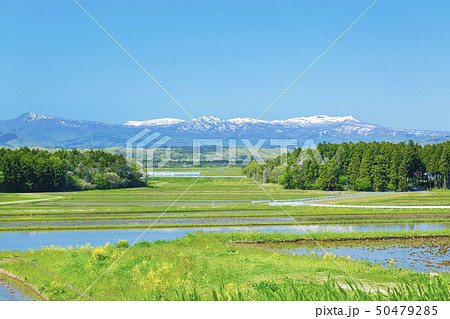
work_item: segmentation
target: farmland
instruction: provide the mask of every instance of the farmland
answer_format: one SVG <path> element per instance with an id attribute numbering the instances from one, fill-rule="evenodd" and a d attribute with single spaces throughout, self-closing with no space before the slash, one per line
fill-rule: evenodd
<path id="1" fill-rule="evenodd" d="M 337 224 L 341 223 L 428 222 L 448 221 L 449 215 L 447 210 L 420 209 L 411 211 L 398 209 L 375 210 L 364 208 L 331 208 L 306 206 L 298 207 L 276 207 L 263 204 L 252 204 L 252 201 L 277 199 L 282 200 L 297 199 L 346 194 L 352 193 L 339 191 L 334 192 L 295 190 L 283 189 L 280 185 L 270 184 L 257 184 L 252 179 L 202 178 L 198 179 L 188 178 L 156 178 L 148 183 L 150 187 L 112 190 L 100 190 L 56 193 L 39 193 L 40 197 L 49 198 L 53 200 L 3 205 L 0 211 L 0 230 L 14 230 L 66 229 L 71 226 L 56 226 L 55 222 L 69 221 L 76 222 L 76 229 L 109 228 L 146 228 L 158 218 L 159 224 L 153 227 L 180 227 L 184 226 L 253 225 L 252 218 L 285 218 L 280 224 L 294 224 L 300 221 L 302 224 L 321 223 Z M 428 202 L 444 204 L 450 204 L 449 191 L 437 191 L 424 194 L 409 194 L 399 193 L 379 198 L 353 199 L 360 203 L 407 203 L 411 197 L 413 202 Z M 207 221 L 212 218 L 219 218 L 224 220 L 213 223 Z M 352 203 L 351 199 L 342 199 L 341 203 Z M 273 221 L 269 220 L 259 224 L 272 225 Z M 96 225 L 89 221 L 106 221 Z M 132 221 L 140 220 L 138 226 Z M 240 217 L 240 223 L 235 222 Z"/>
<path id="2" fill-rule="evenodd" d="M 450 209 L 377 209 L 348 207 L 276 206 L 251 201 L 284 200 L 351 194 L 355 192 L 285 189 L 275 184 L 260 184 L 249 178 L 153 178 L 146 187 L 123 189 L 27 194 L 1 194 L 0 200 L 9 203 L 0 207 L 0 239 L 4 250 L 0 254 L 0 268 L 4 277 L 15 282 L 34 299 L 67 300 L 405 300 L 445 300 L 449 298 L 448 258 Z M 342 204 L 363 205 L 450 205 L 450 190 L 418 193 L 396 193 L 383 196 L 322 201 Z M 120 261 L 92 287 L 88 286 L 120 256 Z M 47 199 L 43 201 L 23 201 L 30 198 Z M 422 293 L 403 294 L 411 289 Z M 387 256 L 392 252 L 395 259 Z"/>
<path id="3" fill-rule="evenodd" d="M 230 236 L 198 233 L 173 241 L 141 242 L 130 247 L 124 240 L 113 246 L 109 245 L 94 248 L 88 245 L 73 248 L 47 247 L 37 251 L 0 253 L 0 258 L 9 261 L 2 264 L 3 269 L 21 276 L 40 290 L 42 299 L 61 300 L 288 300 L 449 300 L 449 277 L 447 273 L 436 276 L 395 267 L 395 260 L 386 267 L 372 263 L 354 260 L 349 256 L 311 254 L 307 256 L 284 253 L 274 247 L 236 244 Z M 89 287 L 118 256 L 123 256 L 118 264 L 113 266 L 95 286 Z M 434 240 L 437 244 L 449 246 L 448 240 Z"/>

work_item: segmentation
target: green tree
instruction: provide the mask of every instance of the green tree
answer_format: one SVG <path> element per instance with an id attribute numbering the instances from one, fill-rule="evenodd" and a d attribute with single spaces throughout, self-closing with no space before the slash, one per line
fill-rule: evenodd
<path id="1" fill-rule="evenodd" d="M 360 191 L 371 191 L 373 190 L 373 186 L 372 181 L 368 178 L 357 178 L 355 184 L 355 190 Z"/>
<path id="2" fill-rule="evenodd" d="M 380 191 L 389 190 L 403 191 L 413 187 L 428 188 L 450 188 L 450 141 L 437 144 L 421 146 L 413 141 L 407 143 L 373 142 L 369 143 L 361 142 L 355 144 L 351 143 L 332 144 L 324 143 L 319 144 L 314 154 L 310 149 L 306 150 L 296 149 L 291 154 L 287 154 L 287 162 L 282 156 L 267 160 L 265 164 L 250 163 L 245 169 L 249 175 L 258 177 L 269 182 L 277 182 L 288 188 L 337 190 L 341 189 L 374 190 Z M 316 161 L 318 150 L 320 157 L 330 159 L 326 166 Z"/>
<path id="3" fill-rule="evenodd" d="M 450 142 L 447 142 L 444 146 L 442 152 L 442 153 L 439 164 L 439 169 L 442 175 L 443 185 L 442 183 L 442 188 L 446 189 L 450 187 L 449 181 L 450 177 Z"/>
<path id="4" fill-rule="evenodd" d="M 4 189 L 3 184 L 4 180 L 4 176 L 3 172 L 0 171 L 0 191 L 3 191 L 3 187 Z"/>

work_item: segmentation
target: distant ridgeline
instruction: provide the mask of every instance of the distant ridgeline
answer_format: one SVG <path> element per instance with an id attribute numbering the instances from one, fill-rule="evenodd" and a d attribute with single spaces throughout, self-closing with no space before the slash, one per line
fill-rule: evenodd
<path id="1" fill-rule="evenodd" d="M 47 151 L 25 148 L 15 150 L 0 148 L 0 192 L 27 192 L 102 189 L 119 188 L 143 186 L 140 174 L 127 165 L 125 157 L 118 154 L 113 154 L 100 150 L 90 150 L 85 152 L 60 150 L 53 153 Z"/>
<path id="2" fill-rule="evenodd" d="M 370 142 L 331 144 L 319 144 L 316 149 L 297 149 L 292 152 L 267 161 L 262 166 L 253 160 L 244 170 L 245 174 L 265 182 L 279 183 L 286 188 L 336 190 L 381 191 L 389 190 L 394 191 L 400 191 L 412 189 L 439 188 L 449 189 L 450 185 L 450 141 L 438 144 L 421 146 L 410 140 L 408 143 Z"/>

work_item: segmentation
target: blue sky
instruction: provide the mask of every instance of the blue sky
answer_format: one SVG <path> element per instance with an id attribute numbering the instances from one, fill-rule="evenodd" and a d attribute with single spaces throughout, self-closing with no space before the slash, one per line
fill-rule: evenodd
<path id="1" fill-rule="evenodd" d="M 222 118 L 257 117 L 373 2 L 364 0 L 256 1 L 126 1 L 78 0 L 193 116 L 212 115 Z M 443 0 L 424 1 L 410 0 L 381 0 L 265 115 L 263 119 L 280 119 L 319 114 L 337 116 L 352 115 L 361 120 L 391 127 L 449 130 L 450 108 L 450 2 Z M 187 118 L 186 114 L 153 82 L 71 0 L 16 0 L 2 3 L 0 13 L 0 119 L 9 119 L 29 110 L 60 117 L 118 123 L 164 117 Z"/>

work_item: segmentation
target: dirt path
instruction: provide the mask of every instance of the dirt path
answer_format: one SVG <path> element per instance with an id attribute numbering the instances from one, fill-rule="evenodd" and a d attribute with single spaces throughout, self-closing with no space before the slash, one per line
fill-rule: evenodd
<path id="1" fill-rule="evenodd" d="M 0 205 L 19 204 L 30 202 L 48 201 L 52 200 L 61 199 L 64 197 L 58 196 L 56 197 L 42 198 L 38 199 L 22 200 L 18 201 L 6 202 L 0 202 Z"/>

